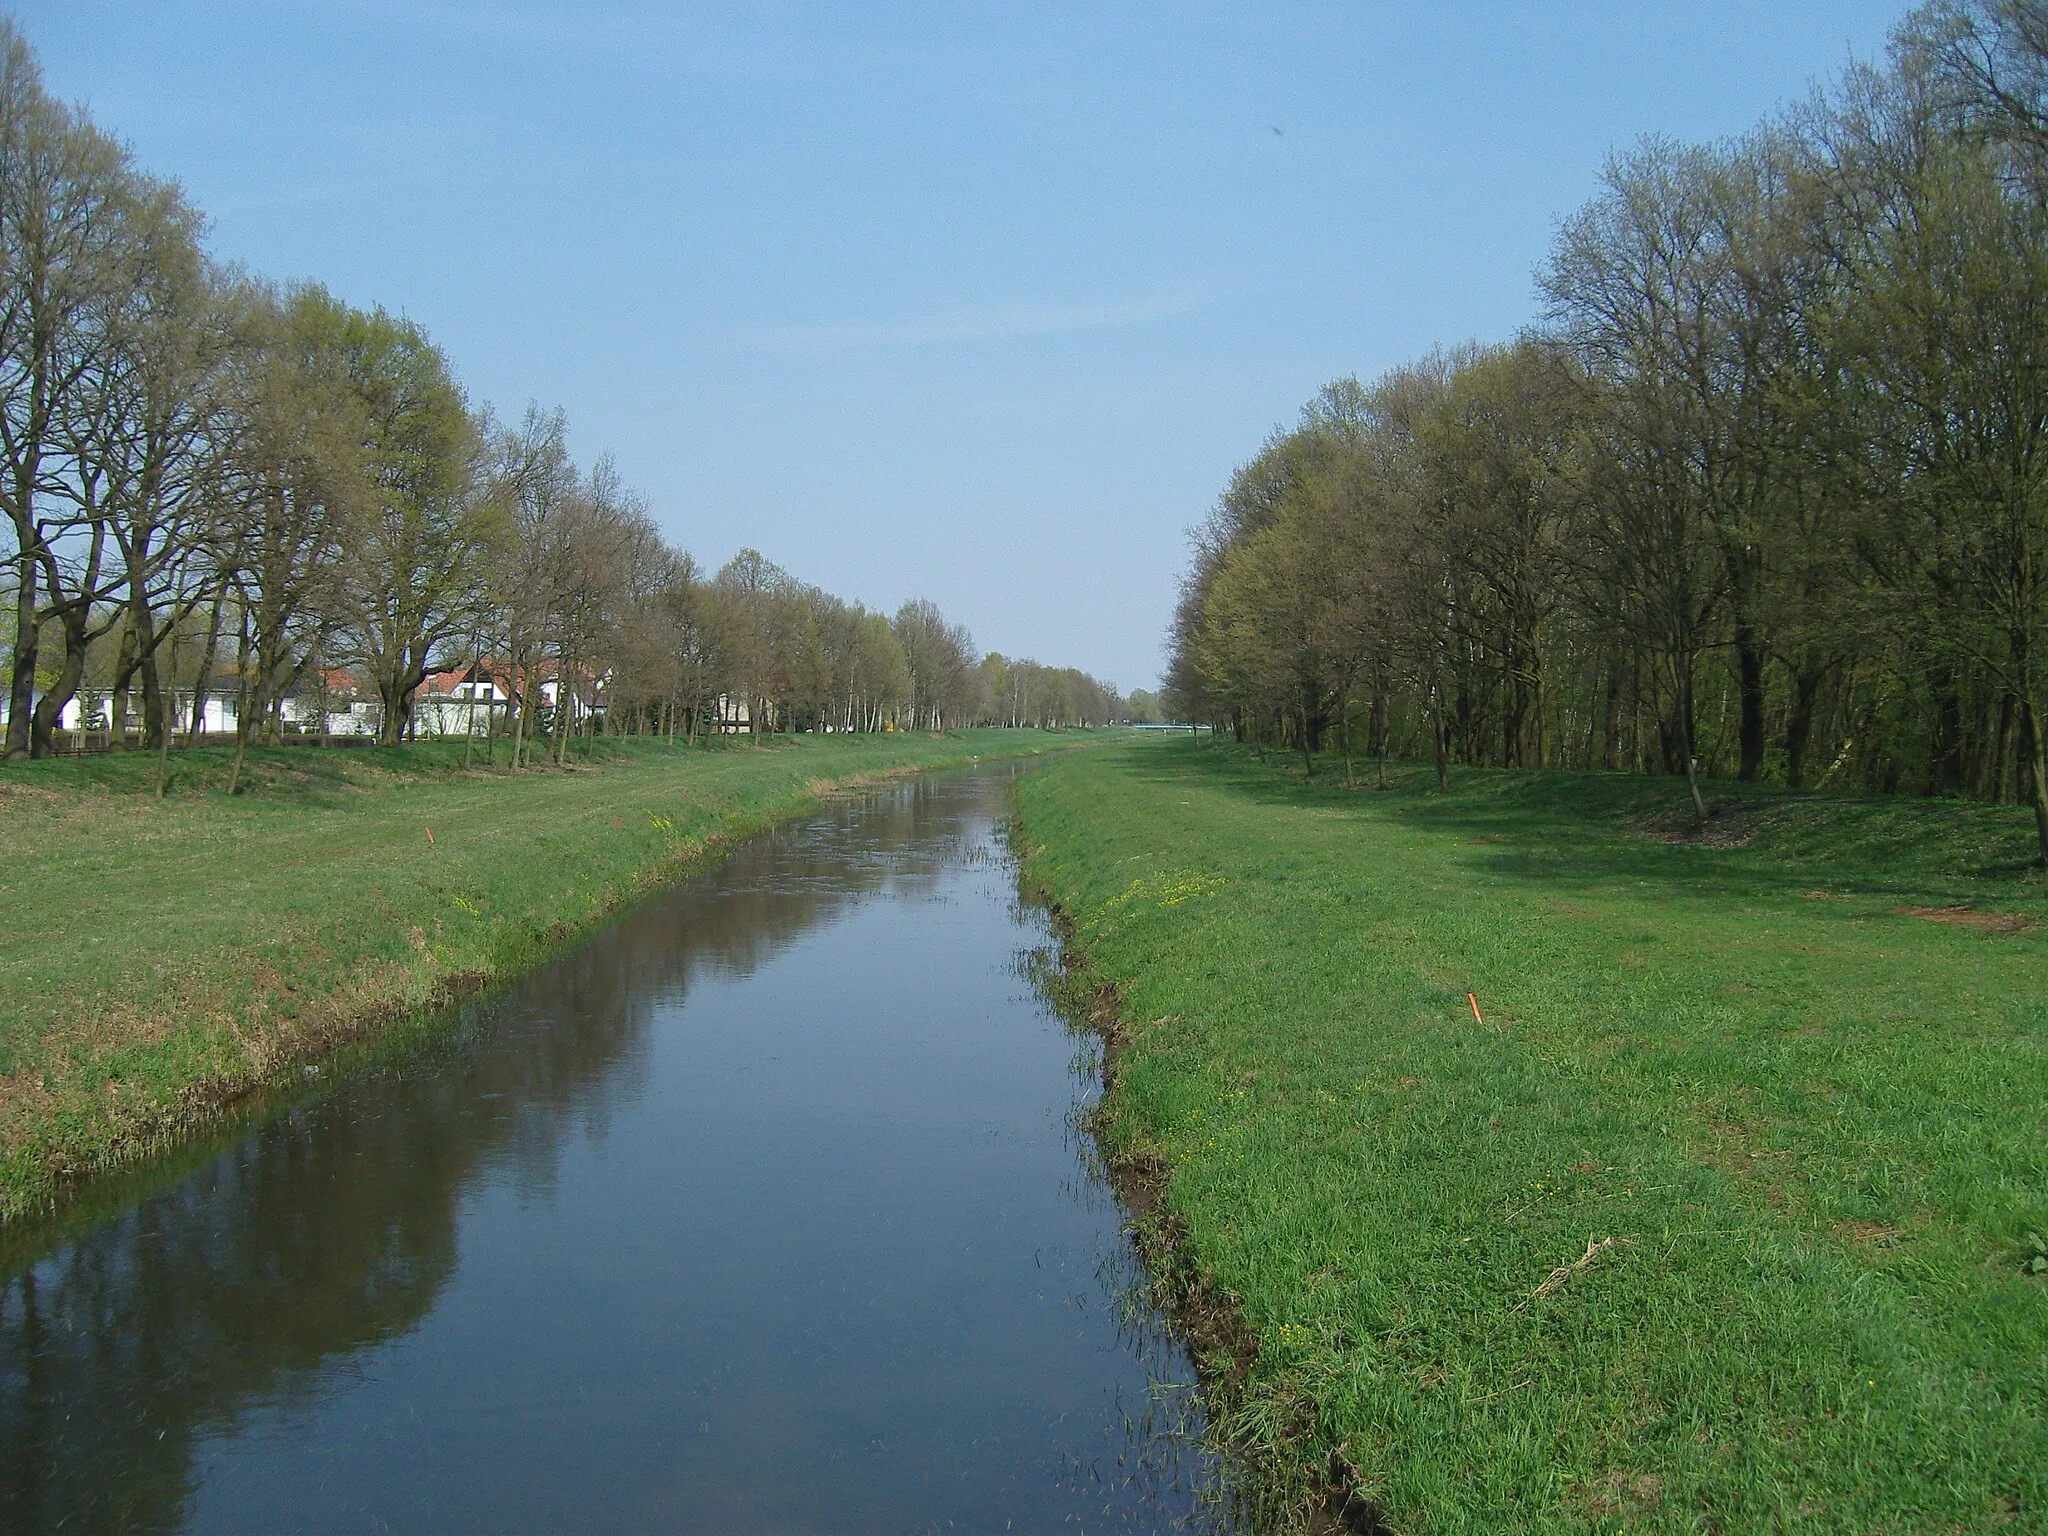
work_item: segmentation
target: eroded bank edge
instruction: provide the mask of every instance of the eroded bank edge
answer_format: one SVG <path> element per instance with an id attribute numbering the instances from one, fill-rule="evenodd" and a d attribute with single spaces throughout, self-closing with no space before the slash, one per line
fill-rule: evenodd
<path id="1" fill-rule="evenodd" d="M 1326 1461 L 1307 1444 L 1314 1407 L 1281 1383 L 1254 1379 L 1260 1342 L 1243 1315 L 1239 1299 L 1221 1287 L 1192 1253 L 1184 1223 L 1168 1201 L 1171 1165 L 1125 1113 L 1118 1089 L 1119 1066 L 1134 1033 L 1122 1007 L 1128 980 L 1104 976 L 1079 940 L 1075 922 L 1034 866 L 1033 844 L 1014 810 L 1007 829 L 1023 898 L 1045 909 L 1057 948 L 1057 966 L 1041 974 L 1040 984 L 1059 1015 L 1101 1041 L 1101 1095 L 1083 1120 L 1125 1217 L 1151 1289 L 1148 1299 L 1184 1342 L 1195 1365 L 1210 1434 L 1235 1471 L 1233 1492 L 1257 1526 L 1315 1536 L 1347 1531 L 1355 1536 L 1393 1536 L 1380 1509 L 1365 1491 L 1365 1473 L 1337 1451 Z"/>

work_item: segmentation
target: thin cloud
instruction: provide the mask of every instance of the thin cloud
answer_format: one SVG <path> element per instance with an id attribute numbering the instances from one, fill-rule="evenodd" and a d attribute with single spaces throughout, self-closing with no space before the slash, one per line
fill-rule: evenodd
<path id="1" fill-rule="evenodd" d="M 900 321 L 875 322 L 863 321 L 765 328 L 748 333 L 748 339 L 757 350 L 787 354 L 993 342 L 1117 328 L 1186 314 L 1199 306 L 1191 295 L 1142 302 L 1092 305 L 1022 304 L 962 309 Z"/>

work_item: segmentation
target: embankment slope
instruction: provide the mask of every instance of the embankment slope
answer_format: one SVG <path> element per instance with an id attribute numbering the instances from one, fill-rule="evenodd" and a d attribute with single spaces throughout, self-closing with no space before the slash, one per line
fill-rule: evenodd
<path id="1" fill-rule="evenodd" d="M 728 842 L 805 809 L 821 791 L 877 777 L 1041 750 L 1060 741 L 1035 732 L 777 738 L 772 746 L 697 750 L 655 742 L 598 742 L 594 758 L 509 775 L 478 765 L 463 772 L 460 743 L 367 750 L 291 748 L 253 754 L 239 795 L 223 795 L 229 754 L 211 749 L 175 756 L 169 795 L 148 793 L 155 762 L 145 754 L 13 764 L 0 774 L 0 1108 L 0 1221 L 44 1207 L 67 1181 L 135 1161 L 204 1130 L 233 1101 L 337 1050 L 421 1020 L 437 1005 L 528 969 L 618 908 Z"/>
<path id="2" fill-rule="evenodd" d="M 2029 1234 L 2048 1224 L 2048 918 L 2025 811 L 1913 801 L 1858 802 L 1724 789 L 1707 842 L 1691 841 L 1672 785 L 1616 776 L 1461 773 L 1444 799 L 1415 771 L 1384 793 L 1307 785 L 1234 749 L 1141 743 L 1060 760 L 1019 785 L 1029 873 L 1066 913 L 1079 961 L 1120 992 L 1122 1047 L 1102 1131 L 1111 1156 L 1161 1169 L 1182 1261 L 1235 1307 L 1256 1350 L 1225 1427 L 1308 1494 L 1337 1456 L 1396 1531 L 1936 1531 L 2048 1527 L 2048 1278 L 2025 1273 Z"/>

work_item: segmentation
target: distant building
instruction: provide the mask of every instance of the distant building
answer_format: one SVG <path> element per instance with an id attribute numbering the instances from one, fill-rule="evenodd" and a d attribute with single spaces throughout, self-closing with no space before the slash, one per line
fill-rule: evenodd
<path id="1" fill-rule="evenodd" d="M 488 661 L 429 673 L 412 694 L 411 727 L 413 736 L 440 738 L 502 733 L 515 706 L 516 670 Z M 313 673 L 292 688 L 278 704 L 278 719 L 287 738 L 377 736 L 384 715 L 381 701 L 354 673 L 336 668 Z M 58 730 L 87 738 L 110 731 L 113 696 L 106 688 L 81 687 L 58 715 Z M 239 680 L 224 674 L 204 690 L 201 735 L 232 736 L 238 729 Z M 609 675 L 585 668 L 579 686 L 569 691 L 570 725 L 579 727 L 604 716 Z M 554 711 L 560 694 L 553 661 L 542 661 L 534 670 L 531 694 L 544 712 Z M 173 735 L 189 735 L 196 690 L 186 687 L 171 691 Z M 748 730 L 748 715 L 744 701 L 719 699 L 719 722 L 724 729 Z M 142 731 L 140 688 L 130 691 L 125 730 Z M 0 695 L 0 727 L 7 719 L 7 700 Z"/>
<path id="2" fill-rule="evenodd" d="M 430 673 L 412 695 L 412 718 L 415 735 L 436 737 L 492 734 L 496 722 L 511 710 L 511 694 L 490 671 L 487 662 L 475 666 Z"/>
<path id="3" fill-rule="evenodd" d="M 113 699 L 110 689 L 81 687 L 58 713 L 56 729 L 67 732 L 104 732 L 109 730 Z M 203 734 L 232 733 L 236 728 L 236 696 L 231 683 L 220 691 L 207 693 L 202 718 Z M 172 689 L 171 700 L 174 733 L 182 734 L 190 731 L 194 694 L 193 688 Z M 140 689 L 130 692 L 126 728 L 135 732 L 142 729 Z M 0 697 L 0 725 L 4 725 L 10 714 L 7 700 Z M 33 702 L 40 705 L 43 695 L 37 692 Z"/>

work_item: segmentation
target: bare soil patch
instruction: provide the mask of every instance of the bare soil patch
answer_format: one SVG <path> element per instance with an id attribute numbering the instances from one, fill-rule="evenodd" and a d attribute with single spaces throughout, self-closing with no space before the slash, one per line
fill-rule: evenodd
<path id="1" fill-rule="evenodd" d="M 1663 1499 L 1663 1479 L 1655 1474 L 1616 1471 L 1580 1490 L 1589 1511 L 1596 1515 L 1625 1518 L 1646 1514 L 1659 1506 Z"/>
<path id="2" fill-rule="evenodd" d="M 2038 920 L 2025 914 L 1984 912 L 1961 906 L 1926 907 L 1922 906 L 1905 906 L 1892 909 L 1894 915 L 1907 916 L 1993 934 L 2017 934 L 2031 931 L 2039 926 Z"/>
<path id="3" fill-rule="evenodd" d="M 1872 1221 L 1836 1222 L 1831 1228 L 1831 1235 L 1838 1241 L 1857 1247 L 1882 1248 L 1889 1247 L 1904 1235 L 1901 1228 Z"/>
<path id="4" fill-rule="evenodd" d="M 1718 848 L 1739 848 L 1748 845 L 1774 818 L 1770 810 L 1761 808 L 1726 807 L 1710 809 L 1705 827 L 1699 826 L 1689 805 L 1681 805 L 1630 817 L 1626 823 L 1634 833 L 1668 845 L 1694 845 Z"/>

